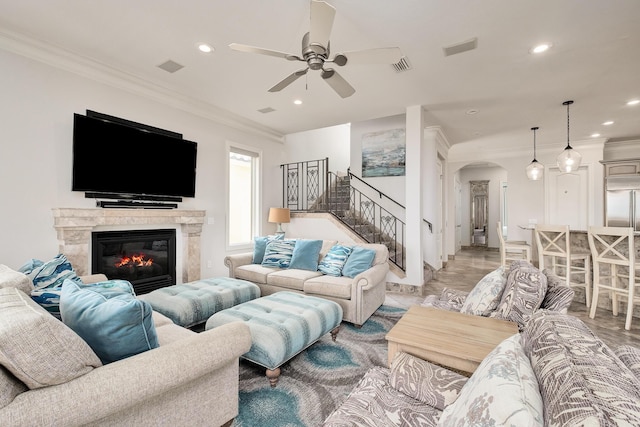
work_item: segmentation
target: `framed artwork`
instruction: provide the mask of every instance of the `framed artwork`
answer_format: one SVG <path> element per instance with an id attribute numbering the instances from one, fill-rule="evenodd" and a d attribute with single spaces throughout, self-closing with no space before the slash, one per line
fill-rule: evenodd
<path id="1" fill-rule="evenodd" d="M 406 151 L 405 128 L 366 133 L 362 135 L 362 177 L 405 176 L 405 155 Z"/>

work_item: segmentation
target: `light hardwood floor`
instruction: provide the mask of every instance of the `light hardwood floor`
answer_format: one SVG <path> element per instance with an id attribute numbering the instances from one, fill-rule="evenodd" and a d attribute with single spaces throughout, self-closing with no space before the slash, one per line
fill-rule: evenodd
<path id="1" fill-rule="evenodd" d="M 446 267 L 438 272 L 436 277 L 427 283 L 425 290 L 425 295 L 440 294 L 441 290 L 445 287 L 468 291 L 485 275 L 500 265 L 499 252 L 493 250 L 471 249 L 464 249 L 456 255 L 455 259 L 448 262 Z M 584 303 L 574 300 L 568 312 L 584 321 L 605 343 L 614 348 L 622 344 L 630 344 L 640 348 L 640 319 L 635 318 L 629 331 L 624 330 L 625 315 L 623 307 L 617 317 L 612 315 L 611 311 L 598 308 L 594 319 L 588 318 L 588 311 Z M 413 304 L 420 304 L 424 298 L 398 293 L 387 292 L 385 304 L 407 308 Z"/>

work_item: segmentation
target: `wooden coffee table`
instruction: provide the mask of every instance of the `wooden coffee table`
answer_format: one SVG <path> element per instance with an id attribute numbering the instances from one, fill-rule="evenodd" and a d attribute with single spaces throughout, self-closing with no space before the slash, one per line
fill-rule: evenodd
<path id="1" fill-rule="evenodd" d="M 513 322 L 491 318 L 466 314 L 428 307 L 413 305 L 386 335 L 388 343 L 388 360 L 390 365 L 396 353 L 402 351 L 443 366 L 466 372 L 473 373 L 483 359 L 502 341 L 518 332 L 518 325 Z"/>

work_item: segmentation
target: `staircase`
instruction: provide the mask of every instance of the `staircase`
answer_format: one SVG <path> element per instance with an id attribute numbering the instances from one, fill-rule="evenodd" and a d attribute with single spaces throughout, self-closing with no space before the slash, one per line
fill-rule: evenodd
<path id="1" fill-rule="evenodd" d="M 404 233 L 400 237 L 390 224 L 401 223 L 399 219 L 385 211 L 382 207 L 364 195 L 351 185 L 351 174 L 342 177 L 329 172 L 331 176 L 328 193 L 317 206 L 319 211 L 325 211 L 331 213 L 343 224 L 367 242 L 384 244 L 389 250 L 389 260 L 403 271 L 405 270 L 406 262 L 405 250 L 402 244 L 404 240 Z M 401 229 L 404 231 L 404 222 Z"/>
<path id="2" fill-rule="evenodd" d="M 346 175 L 339 175 L 328 170 L 329 158 L 317 160 L 285 164 L 280 165 L 283 176 L 283 206 L 294 212 L 326 212 L 330 214 L 363 240 L 370 243 L 380 243 L 388 246 L 390 262 L 403 272 L 406 271 L 405 236 L 405 224 L 398 216 L 404 216 L 405 207 L 365 181 L 348 171 Z M 432 230 L 431 223 L 423 219 L 430 232 Z"/>

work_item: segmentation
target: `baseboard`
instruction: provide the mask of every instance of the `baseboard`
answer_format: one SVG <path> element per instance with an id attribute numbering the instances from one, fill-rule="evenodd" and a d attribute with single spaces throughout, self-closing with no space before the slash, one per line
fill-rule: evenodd
<path id="1" fill-rule="evenodd" d="M 402 284 L 390 282 L 386 282 L 386 291 L 389 292 L 398 293 L 406 295 L 419 296 L 424 296 L 424 292 L 425 286 L 418 286 L 406 284 Z"/>

